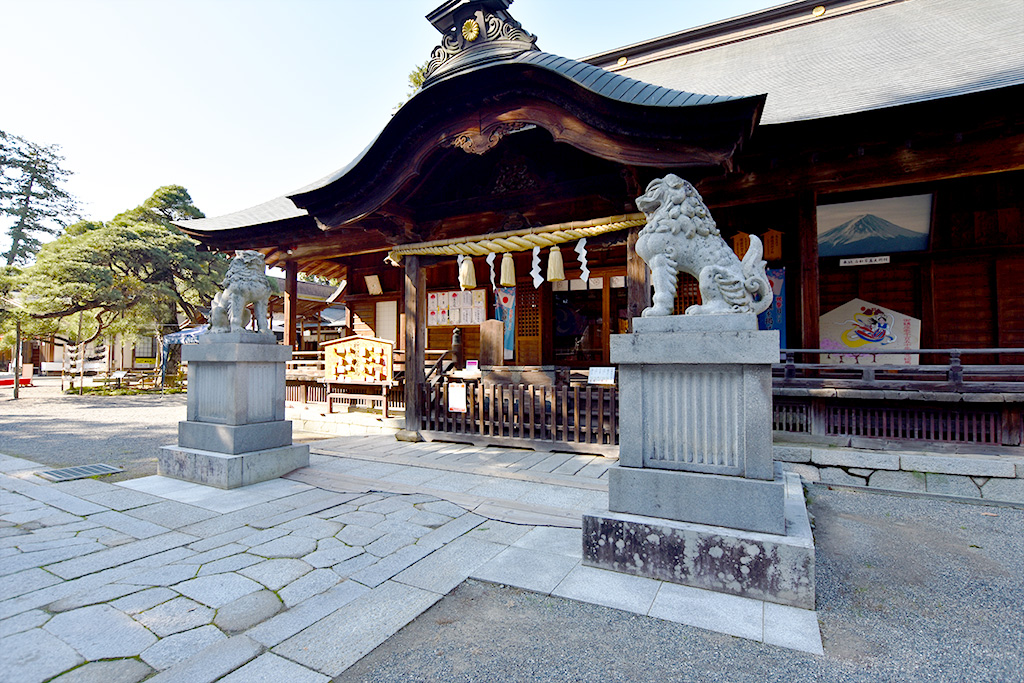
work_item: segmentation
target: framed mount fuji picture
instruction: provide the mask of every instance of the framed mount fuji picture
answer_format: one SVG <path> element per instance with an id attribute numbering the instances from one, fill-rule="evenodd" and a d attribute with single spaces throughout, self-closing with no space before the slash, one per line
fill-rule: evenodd
<path id="1" fill-rule="evenodd" d="M 819 257 L 857 256 L 927 250 L 931 227 L 933 194 L 923 194 L 900 197 L 817 206 L 818 248 Z"/>

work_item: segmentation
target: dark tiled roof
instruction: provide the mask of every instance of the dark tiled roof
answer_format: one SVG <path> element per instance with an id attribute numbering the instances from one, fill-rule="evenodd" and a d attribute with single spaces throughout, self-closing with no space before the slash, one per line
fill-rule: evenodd
<path id="1" fill-rule="evenodd" d="M 309 217 L 305 209 L 299 209 L 286 197 L 282 196 L 259 205 L 221 216 L 183 221 L 175 221 L 175 224 L 188 230 L 198 229 L 204 232 L 221 231 L 267 224 L 289 219 Z"/>
<path id="2" fill-rule="evenodd" d="M 651 84 L 609 71 L 590 64 L 534 50 L 521 53 L 509 61 L 520 64 L 528 64 L 560 74 L 592 92 L 617 101 L 644 106 L 671 107 L 700 106 L 720 102 L 741 99 L 757 91 L 750 91 L 743 95 L 703 95 Z"/>
<path id="3" fill-rule="evenodd" d="M 1020 0 L 861 0 L 849 2 L 825 3 L 826 13 L 816 20 L 810 13 L 816 3 L 801 2 L 719 24 L 687 31 L 590 57 L 587 61 L 659 86 L 709 92 L 768 92 L 762 125 L 836 116 L 966 94 L 1024 83 L 1024 6 Z M 620 69 L 615 62 L 621 56 L 628 56 L 629 63 Z"/>

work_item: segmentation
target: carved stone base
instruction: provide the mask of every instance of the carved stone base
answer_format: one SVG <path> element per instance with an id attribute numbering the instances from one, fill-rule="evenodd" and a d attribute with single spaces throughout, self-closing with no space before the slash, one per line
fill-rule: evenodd
<path id="1" fill-rule="evenodd" d="M 735 529 L 629 514 L 600 511 L 583 516 L 583 564 L 589 566 L 812 610 L 815 606 L 815 558 L 813 541 L 799 476 L 786 474 L 785 489 L 786 533 L 778 535 L 743 531 Z"/>
<path id="2" fill-rule="evenodd" d="M 309 445 L 301 444 L 235 454 L 227 454 L 175 446 L 162 447 L 158 459 L 158 474 L 174 478 L 224 489 L 232 489 L 273 479 L 299 468 L 309 466 Z"/>

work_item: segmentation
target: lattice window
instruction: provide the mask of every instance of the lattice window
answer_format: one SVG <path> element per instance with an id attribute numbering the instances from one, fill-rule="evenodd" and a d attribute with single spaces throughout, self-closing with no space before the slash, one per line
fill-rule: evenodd
<path id="1" fill-rule="evenodd" d="M 685 313 L 686 308 L 693 305 L 698 305 L 702 303 L 698 281 L 687 273 L 680 273 L 679 276 L 676 295 L 673 312 L 674 315 L 680 315 Z"/>
<path id="2" fill-rule="evenodd" d="M 517 336 L 522 337 L 537 337 L 541 335 L 540 304 L 539 290 L 528 287 L 517 287 L 517 299 L 516 314 Z"/>

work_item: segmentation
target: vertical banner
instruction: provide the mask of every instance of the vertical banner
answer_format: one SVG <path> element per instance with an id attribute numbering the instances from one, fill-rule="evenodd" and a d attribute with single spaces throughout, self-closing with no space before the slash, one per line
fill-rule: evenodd
<path id="1" fill-rule="evenodd" d="M 787 348 L 786 321 L 785 280 L 785 267 L 777 269 L 767 269 L 766 273 L 772 287 L 774 298 L 770 308 L 758 315 L 758 327 L 762 330 L 780 330 L 780 348 Z"/>
<path id="2" fill-rule="evenodd" d="M 514 360 L 515 336 L 515 309 L 516 287 L 501 287 L 496 290 L 496 317 L 504 323 L 504 360 Z"/>

